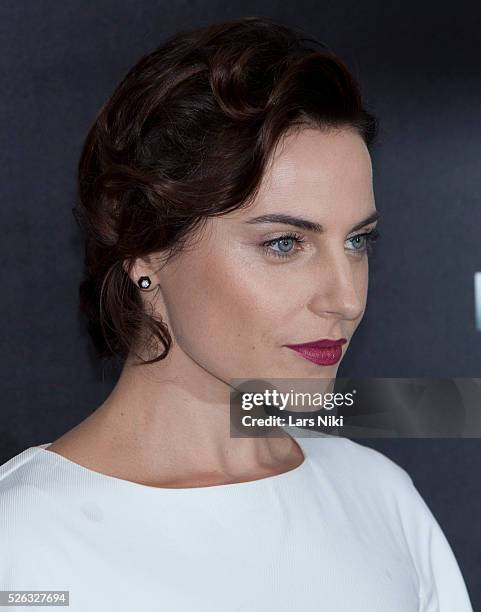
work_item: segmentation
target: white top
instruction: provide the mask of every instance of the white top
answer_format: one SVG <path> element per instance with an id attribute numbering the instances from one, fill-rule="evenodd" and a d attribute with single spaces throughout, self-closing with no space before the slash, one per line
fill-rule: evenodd
<path id="1" fill-rule="evenodd" d="M 269 612 L 472 612 L 467 590 L 455 558 L 445 536 L 405 470 L 379 452 L 346 438 L 328 436 L 300 437 L 308 433 L 293 434 L 306 457 L 301 465 L 285 473 L 252 481 L 195 488 L 172 489 L 147 486 L 96 472 L 46 449 L 49 444 L 30 447 L 0 466 L 0 590 L 69 590 L 70 612 Z M 19 607 L 0 608 L 15 611 Z"/>

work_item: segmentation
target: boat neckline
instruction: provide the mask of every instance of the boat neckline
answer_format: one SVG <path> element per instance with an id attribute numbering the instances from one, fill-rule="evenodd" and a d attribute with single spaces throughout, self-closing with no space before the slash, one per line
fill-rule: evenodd
<path id="1" fill-rule="evenodd" d="M 206 491 L 224 491 L 236 489 L 255 489 L 262 486 L 284 482 L 301 475 L 309 466 L 310 458 L 305 444 L 300 442 L 298 438 L 290 434 L 288 430 L 299 430 L 295 425 L 287 427 L 282 427 L 294 441 L 302 452 L 303 460 L 299 465 L 292 469 L 281 473 L 252 480 L 230 483 L 225 483 L 196 487 L 158 487 L 124 479 L 97 471 L 82 465 L 58 453 L 48 450 L 51 442 L 31 447 L 44 457 L 48 457 L 59 464 L 63 465 L 85 476 L 121 486 L 139 490 L 150 490 L 174 495 Z"/>

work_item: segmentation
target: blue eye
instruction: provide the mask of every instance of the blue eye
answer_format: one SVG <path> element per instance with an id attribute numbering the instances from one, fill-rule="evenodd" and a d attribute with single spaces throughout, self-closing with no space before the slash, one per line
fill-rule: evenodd
<path id="1" fill-rule="evenodd" d="M 283 259 L 287 259 L 293 257 L 297 253 L 298 249 L 294 249 L 295 245 L 299 245 L 304 242 L 304 238 L 300 235 L 294 232 L 285 234 L 279 237 L 261 243 L 266 255 L 273 256 Z M 379 231 L 375 228 L 370 231 L 351 237 L 348 241 L 354 247 L 348 250 L 356 252 L 365 252 L 371 256 L 373 249 L 373 244 L 380 236 Z"/>
<path id="2" fill-rule="evenodd" d="M 374 228 L 371 231 L 354 236 L 347 241 L 356 246 L 351 250 L 361 252 L 365 252 L 369 255 L 371 255 L 373 251 L 373 246 L 374 242 L 380 238 L 380 234 L 378 229 Z"/>
<path id="3" fill-rule="evenodd" d="M 293 248 L 294 245 L 303 243 L 304 239 L 299 235 L 295 233 L 289 233 L 268 241 L 263 242 L 264 252 L 268 255 L 273 255 L 282 259 L 291 258 L 296 251 Z M 275 246 L 276 244 L 279 248 L 279 250 L 275 250 L 270 247 Z"/>

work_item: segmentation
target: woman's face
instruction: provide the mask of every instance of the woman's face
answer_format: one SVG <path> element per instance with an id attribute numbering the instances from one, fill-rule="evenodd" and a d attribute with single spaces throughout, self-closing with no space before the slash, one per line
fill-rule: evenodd
<path id="1" fill-rule="evenodd" d="M 170 361 L 177 369 L 195 364 L 225 382 L 233 378 L 334 378 L 351 339 L 362 318 L 366 306 L 369 269 L 366 238 L 354 238 L 374 228 L 376 222 L 361 223 L 376 212 L 373 190 L 371 160 L 365 143 L 357 133 L 349 129 L 324 133 L 315 129 L 304 129 L 285 138 L 265 175 L 258 196 L 250 207 L 208 220 L 204 230 L 194 246 L 158 270 L 152 280 L 161 285 L 161 296 L 155 303 L 155 309 L 168 325 L 173 339 L 171 354 L 161 365 Z M 345 337 L 340 360 L 332 365 L 317 365 L 284 345 Z M 286 215 L 322 226 L 322 232 L 299 227 L 289 223 L 267 221 L 265 215 Z M 274 242 L 286 234 L 290 237 L 282 241 Z"/>

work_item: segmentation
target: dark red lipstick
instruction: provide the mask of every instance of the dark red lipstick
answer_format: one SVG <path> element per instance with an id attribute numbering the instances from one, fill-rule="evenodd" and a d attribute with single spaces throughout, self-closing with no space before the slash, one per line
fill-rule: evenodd
<path id="1" fill-rule="evenodd" d="M 335 340 L 325 339 L 300 344 L 282 345 L 297 352 L 306 359 L 319 365 L 332 365 L 338 362 L 342 355 L 342 345 L 348 341 L 344 338 Z"/>

